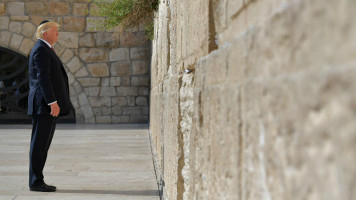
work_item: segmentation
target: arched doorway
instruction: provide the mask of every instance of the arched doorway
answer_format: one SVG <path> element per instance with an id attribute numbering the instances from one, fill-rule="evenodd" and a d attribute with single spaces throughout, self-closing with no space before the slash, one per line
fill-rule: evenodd
<path id="1" fill-rule="evenodd" d="M 0 124 L 18 124 L 31 123 L 31 117 L 27 115 L 27 110 L 28 85 L 28 58 L 16 52 L 6 48 L 0 47 Z M 59 119 L 58 123 L 75 123 L 75 114 L 74 109 L 68 116 Z"/>

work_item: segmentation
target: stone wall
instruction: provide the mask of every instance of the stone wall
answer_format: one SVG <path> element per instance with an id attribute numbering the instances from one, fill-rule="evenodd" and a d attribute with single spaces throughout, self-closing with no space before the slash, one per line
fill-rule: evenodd
<path id="1" fill-rule="evenodd" d="M 356 2 L 352 0 L 333 1 L 329 0 L 196 0 L 162 0 L 155 21 L 155 38 L 153 42 L 151 82 L 150 133 L 157 177 L 164 199 L 202 199 L 206 200 L 229 199 L 249 200 L 262 199 L 298 200 L 307 199 L 350 200 L 356 198 L 356 82 L 356 22 Z"/>
<path id="2" fill-rule="evenodd" d="M 93 31 L 94 21 L 99 18 L 93 13 L 98 7 L 89 0 L 33 1 L 3 0 L 0 4 L 0 46 L 5 47 L 28 56 L 36 40 L 34 36 L 36 28 L 42 20 L 47 19 L 58 22 L 61 26 L 58 42 L 55 46 L 55 51 L 64 64 L 69 77 L 71 99 L 75 108 L 77 123 L 148 123 L 149 79 L 150 44 L 146 39 L 144 33 L 144 27 L 138 27 L 124 33 L 117 39 L 113 38 L 113 31 Z"/>

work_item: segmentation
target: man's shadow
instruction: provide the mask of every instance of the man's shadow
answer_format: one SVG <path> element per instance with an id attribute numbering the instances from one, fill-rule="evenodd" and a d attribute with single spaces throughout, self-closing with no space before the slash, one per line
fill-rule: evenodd
<path id="1" fill-rule="evenodd" d="M 119 195 L 136 196 L 159 196 L 159 194 L 158 190 L 137 190 L 139 191 L 131 190 L 84 190 L 86 189 L 80 190 L 65 190 L 57 189 L 56 193 L 65 193 L 90 194 L 115 194 Z"/>

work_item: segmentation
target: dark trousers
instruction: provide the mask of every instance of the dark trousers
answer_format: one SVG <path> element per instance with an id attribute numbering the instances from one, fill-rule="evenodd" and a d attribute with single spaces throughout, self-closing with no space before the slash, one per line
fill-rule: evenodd
<path id="1" fill-rule="evenodd" d="M 56 118 L 49 115 L 32 115 L 32 131 L 30 149 L 29 155 L 30 159 L 29 174 L 29 185 L 30 187 L 38 185 L 44 183 L 43 170 L 47 159 L 47 155 L 54 133 L 56 125 Z"/>

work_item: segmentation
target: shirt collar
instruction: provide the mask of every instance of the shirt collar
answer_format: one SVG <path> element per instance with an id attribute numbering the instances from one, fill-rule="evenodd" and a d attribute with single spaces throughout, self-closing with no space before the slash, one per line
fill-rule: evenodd
<path id="1" fill-rule="evenodd" d="M 39 38 L 41 40 L 47 44 L 51 49 L 52 47 L 46 40 Z"/>

